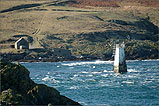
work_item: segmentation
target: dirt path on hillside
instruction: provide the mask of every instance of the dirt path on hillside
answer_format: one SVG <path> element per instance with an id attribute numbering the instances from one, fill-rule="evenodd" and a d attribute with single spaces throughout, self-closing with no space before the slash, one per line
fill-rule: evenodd
<path id="1" fill-rule="evenodd" d="M 49 13 L 53 10 L 49 9 L 47 10 L 49 11 L 45 11 L 43 16 L 40 22 L 39 21 L 39 26 L 37 28 L 35 32 L 34 31 L 32 37 L 33 35 L 33 42 L 30 46 L 31 49 L 38 48 L 43 48 L 40 44 L 39 37 L 38 37 L 40 34 L 41 30 L 43 27 L 45 23 L 44 23 L 49 15 Z"/>
<path id="2" fill-rule="evenodd" d="M 47 11 L 45 11 L 41 20 L 39 23 L 39 25 L 37 27 L 36 31 L 32 33 L 33 38 L 33 42 L 34 43 L 30 44 L 30 48 L 32 49 L 37 48 L 43 48 L 40 43 L 39 39 L 40 33 L 44 26 L 48 26 L 43 24 L 46 24 L 44 22 L 48 21 L 46 20 L 49 15 L 52 11 L 52 9 L 51 8 L 47 8 Z M 40 6 L 45 7 L 47 7 L 50 2 L 52 5 L 52 3 L 56 4 L 57 3 L 62 2 L 62 0 L 55 0 L 57 1 L 42 3 L 44 4 Z"/>

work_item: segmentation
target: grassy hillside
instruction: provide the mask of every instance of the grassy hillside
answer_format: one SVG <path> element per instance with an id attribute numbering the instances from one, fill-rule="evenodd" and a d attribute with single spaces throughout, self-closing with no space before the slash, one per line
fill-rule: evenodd
<path id="1" fill-rule="evenodd" d="M 140 6 L 151 7 L 159 7 L 159 0 L 71 0 L 74 1 L 70 3 L 70 5 L 78 7 L 85 7 L 89 6 L 98 7 L 122 7 L 126 5 L 127 4 Z M 122 4 L 124 5 L 121 5 Z"/>
<path id="2" fill-rule="evenodd" d="M 24 0 L 0 0 L 0 23 L 0 52 L 3 54 L 8 53 L 12 54 L 16 54 L 25 53 L 24 57 L 25 56 L 37 57 L 41 56 L 43 57 L 48 56 L 54 58 L 53 53 L 53 48 L 63 48 L 71 50 L 72 54 L 76 56 L 86 55 L 89 57 L 110 59 L 112 54 L 113 44 L 114 41 L 123 41 L 127 44 L 126 49 L 128 59 L 138 59 L 159 58 L 158 53 L 158 28 L 157 26 L 159 22 L 159 0 L 151 0 L 151 2 L 146 0 L 85 0 Z M 39 49 L 42 51 L 31 50 L 27 51 L 23 50 L 16 50 L 12 48 L 16 40 L 21 37 L 25 37 L 30 43 L 30 47 L 33 49 Z M 148 52 L 147 55 L 143 53 Z"/>

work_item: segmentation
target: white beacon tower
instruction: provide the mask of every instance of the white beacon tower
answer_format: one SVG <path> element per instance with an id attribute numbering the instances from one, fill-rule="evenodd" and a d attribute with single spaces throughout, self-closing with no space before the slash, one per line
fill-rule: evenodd
<path id="1" fill-rule="evenodd" d="M 124 47 L 125 49 L 125 44 L 123 43 L 121 44 L 116 44 L 116 47 L 114 61 L 114 72 L 119 73 L 123 73 L 127 72 L 127 67 L 125 57 L 125 52 Z"/>

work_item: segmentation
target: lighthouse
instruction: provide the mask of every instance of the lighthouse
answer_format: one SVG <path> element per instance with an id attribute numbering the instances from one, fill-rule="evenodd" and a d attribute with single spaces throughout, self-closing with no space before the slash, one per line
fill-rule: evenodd
<path id="1" fill-rule="evenodd" d="M 116 44 L 115 54 L 114 59 L 114 72 L 119 73 L 123 73 L 127 72 L 127 67 L 125 57 L 125 52 L 124 47 L 125 49 L 125 44 L 123 43 L 121 44 Z"/>

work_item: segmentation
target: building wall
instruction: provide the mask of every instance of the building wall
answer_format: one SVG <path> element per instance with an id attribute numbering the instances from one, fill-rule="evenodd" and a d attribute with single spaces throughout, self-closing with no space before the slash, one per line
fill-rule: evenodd
<path id="1" fill-rule="evenodd" d="M 21 40 L 15 43 L 15 47 L 16 49 L 20 49 L 20 45 L 22 49 L 29 49 L 29 43 L 23 39 L 21 39 Z"/>

